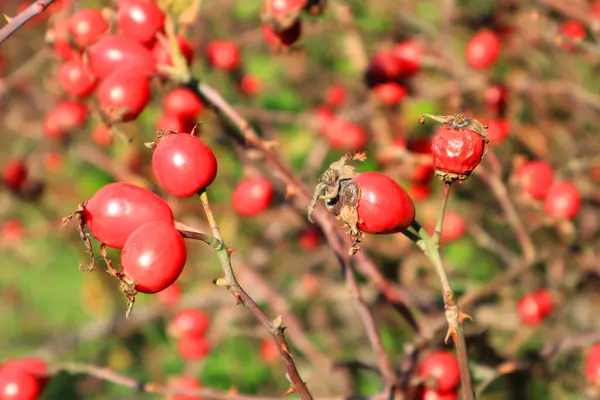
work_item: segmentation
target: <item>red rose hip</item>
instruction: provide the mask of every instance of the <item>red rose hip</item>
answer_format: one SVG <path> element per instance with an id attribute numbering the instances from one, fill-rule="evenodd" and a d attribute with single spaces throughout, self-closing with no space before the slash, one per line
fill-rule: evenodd
<path id="1" fill-rule="evenodd" d="M 98 88 L 97 96 L 100 107 L 109 117 L 112 121 L 119 122 L 126 122 L 134 120 L 139 116 L 149 102 L 151 93 L 150 84 L 148 78 L 134 69 L 124 68 L 115 71 L 102 80 Z"/>
<path id="2" fill-rule="evenodd" d="M 186 260 L 187 254 L 184 240 L 181 234 L 174 228 L 173 224 L 162 221 L 153 221 L 142 225 L 131 234 L 124 243 L 121 255 L 121 263 L 124 273 L 133 283 L 137 292 L 150 294 L 161 291 L 175 282 L 183 270 Z"/>
<path id="3" fill-rule="evenodd" d="M 153 41 L 157 32 L 162 31 L 165 20 L 165 15 L 154 1 L 142 0 L 121 0 L 117 6 L 117 23 L 123 34 L 136 40 L 143 43 L 147 43 Z"/>
<path id="4" fill-rule="evenodd" d="M 152 167 L 154 174 L 161 185 L 171 194 L 178 197 L 190 197 L 204 189 L 213 182 L 217 173 L 217 160 L 211 149 L 199 138 L 190 134 L 166 134 L 158 138 L 152 158 Z"/>
<path id="5" fill-rule="evenodd" d="M 352 179 L 358 186 L 360 190 L 360 196 L 357 203 L 357 209 L 359 221 L 358 227 L 362 232 L 369 233 L 396 233 L 405 229 L 414 221 L 415 215 L 415 209 L 413 201 L 408 194 L 398 183 L 388 176 L 382 173 L 376 172 L 364 172 Z"/>
<path id="6" fill-rule="evenodd" d="M 585 373 L 588 383 L 591 385 L 597 386 L 600 385 L 600 343 L 596 343 L 589 351 L 585 362 Z"/>
<path id="7" fill-rule="evenodd" d="M 18 191 L 22 187 L 27 177 L 28 173 L 27 168 L 23 160 L 17 159 L 12 159 L 7 162 L 2 171 L 2 183 L 8 188 L 14 191 Z"/>
<path id="8" fill-rule="evenodd" d="M 466 179 L 475 168 L 479 165 L 486 151 L 486 144 L 485 140 L 479 133 L 467 128 L 461 128 L 457 129 L 450 126 L 442 126 L 434 136 L 432 140 L 432 148 L 433 162 L 436 174 L 444 180 L 449 182 Z"/>
<path id="9" fill-rule="evenodd" d="M 432 388 L 439 392 L 451 392 L 458 386 L 460 379 L 460 375 L 458 361 L 453 353 L 446 351 L 436 351 L 436 352 L 429 354 L 422 362 L 419 369 L 419 374 L 423 379 L 434 378 L 436 385 Z"/>
<path id="10" fill-rule="evenodd" d="M 199 309 L 184 309 L 175 315 L 169 326 L 169 333 L 173 336 L 179 338 L 186 336 L 203 336 L 208 329 L 210 321 L 208 315 L 203 311 Z"/>
<path id="11" fill-rule="evenodd" d="M 247 217 L 257 215 L 268 208 L 273 198 L 274 192 L 271 182 L 267 179 L 263 177 L 257 177 L 253 178 L 248 178 L 239 182 L 234 191 L 232 197 L 232 204 L 234 209 L 239 215 Z"/>
<path id="12" fill-rule="evenodd" d="M 554 218 L 569 219 L 573 219 L 577 214 L 581 206 L 581 197 L 577 188 L 573 183 L 566 181 L 559 181 L 553 183 L 550 187 L 546 195 L 544 202 L 544 208 L 546 215 Z"/>
<path id="13" fill-rule="evenodd" d="M 551 165 L 542 161 L 530 161 L 519 167 L 515 174 L 516 181 L 518 182 L 521 187 L 522 192 L 524 196 L 535 199 L 541 199 L 545 197 L 553 182 L 553 169 Z"/>
<path id="14" fill-rule="evenodd" d="M 466 57 L 467 61 L 473 68 L 480 69 L 488 68 L 494 63 L 498 56 L 500 48 L 500 40 L 494 32 L 486 29 L 481 31 L 473 36 L 472 36 L 467 45 L 466 50 Z"/>

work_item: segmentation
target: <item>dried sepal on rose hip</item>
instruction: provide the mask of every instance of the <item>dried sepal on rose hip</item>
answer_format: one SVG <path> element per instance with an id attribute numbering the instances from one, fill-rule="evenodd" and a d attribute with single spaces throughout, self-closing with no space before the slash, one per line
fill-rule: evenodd
<path id="1" fill-rule="evenodd" d="M 321 176 L 314 192 L 312 200 L 308 208 L 308 218 L 312 223 L 312 213 L 318 200 L 324 200 L 326 208 L 348 228 L 348 233 L 353 239 L 353 244 L 348 254 L 353 255 L 358 251 L 365 233 L 380 234 L 387 234 L 400 232 L 406 229 L 414 222 L 415 210 L 412 200 L 403 188 L 387 175 L 377 172 L 358 173 L 349 163 L 355 160 L 363 161 L 366 157 L 364 153 L 358 153 L 353 155 L 346 155 L 332 164 Z"/>
<path id="2" fill-rule="evenodd" d="M 468 118 L 459 113 L 454 115 L 442 116 L 436 116 L 428 114 L 423 114 L 418 121 L 423 125 L 425 118 L 430 118 L 445 125 L 436 132 L 432 140 L 432 151 L 435 173 L 444 181 L 450 183 L 467 179 L 471 173 L 481 162 L 487 151 L 489 141 L 486 131 L 486 127 L 477 120 Z"/>

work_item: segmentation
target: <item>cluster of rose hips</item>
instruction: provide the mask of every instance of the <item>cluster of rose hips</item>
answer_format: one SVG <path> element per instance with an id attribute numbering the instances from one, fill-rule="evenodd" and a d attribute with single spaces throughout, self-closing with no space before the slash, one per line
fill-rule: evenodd
<path id="1" fill-rule="evenodd" d="M 205 357 L 210 350 L 210 343 L 205 334 L 209 326 L 209 318 L 202 310 L 196 309 L 186 309 L 177 313 L 170 322 L 168 328 L 169 334 L 178 340 L 177 348 L 181 356 L 187 360 L 199 360 Z"/>
<path id="2" fill-rule="evenodd" d="M 175 282 L 183 270 L 187 255 L 186 248 L 182 234 L 176 229 L 173 213 L 166 201 L 147 189 L 127 183 L 118 182 L 104 186 L 91 198 L 82 204 L 72 216 L 66 218 L 65 223 L 76 217 L 80 226 L 80 233 L 86 244 L 91 256 L 89 269 L 93 268 L 94 262 L 91 245 L 84 227 L 88 225 L 92 236 L 102 244 L 103 257 L 107 263 L 108 272 L 119 279 L 121 288 L 129 300 L 128 314 L 137 293 L 157 293 L 167 288 Z M 153 148 L 152 167 L 154 175 L 163 188 L 172 195 L 179 197 L 190 197 L 205 189 L 213 182 L 217 173 L 217 161 L 211 149 L 199 138 L 191 134 L 160 131 L 156 141 L 148 145 Z M 106 247 L 121 249 L 121 271 L 116 270 L 104 253 Z"/>
<path id="3" fill-rule="evenodd" d="M 190 67 L 194 56 L 194 46 L 181 34 L 168 34 L 165 28 L 165 14 L 156 3 L 143 0 L 127 0 L 118 3 L 116 12 L 106 9 L 87 8 L 77 11 L 64 23 L 50 28 L 48 36 L 54 50 L 64 60 L 57 73 L 58 84 L 71 99 L 60 100 L 46 115 L 44 121 L 44 132 L 48 137 L 59 140 L 83 127 L 89 117 L 90 105 L 89 96 L 94 94 L 100 116 L 92 134 L 94 141 L 101 146 L 109 145 L 112 137 L 111 128 L 114 123 L 134 121 L 148 104 L 151 98 L 153 80 L 157 77 L 168 77 L 178 69 Z M 179 87 L 167 95 L 163 103 L 164 114 L 157 122 L 157 128 L 179 132 L 189 132 L 195 124 L 197 116 L 203 109 L 201 102 L 192 92 Z M 253 77 L 240 72 L 240 50 L 234 42 L 227 40 L 213 40 L 206 45 L 206 60 L 215 68 L 236 73 L 234 77 L 243 93 L 255 94 L 261 84 Z"/>
<path id="4" fill-rule="evenodd" d="M 543 201 L 543 208 L 547 216 L 551 218 L 570 220 L 576 216 L 580 209 L 582 200 L 578 189 L 572 182 L 565 180 L 555 180 L 554 171 L 551 165 L 543 161 L 529 161 L 520 166 L 515 173 L 515 180 L 520 186 L 523 197 L 534 202 L 539 201 Z"/>

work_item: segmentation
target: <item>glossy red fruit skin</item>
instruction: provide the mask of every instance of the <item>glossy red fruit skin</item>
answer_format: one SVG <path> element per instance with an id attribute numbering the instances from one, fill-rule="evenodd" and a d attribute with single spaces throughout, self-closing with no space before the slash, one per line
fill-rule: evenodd
<path id="1" fill-rule="evenodd" d="M 156 69 L 155 66 L 156 62 L 150 50 L 145 47 L 134 39 L 120 35 L 110 35 L 101 38 L 99 41 L 89 48 L 89 64 L 92 71 L 98 78 L 102 80 L 117 70 L 125 67 L 136 70 L 139 75 L 149 75 L 154 73 Z"/>
<path id="2" fill-rule="evenodd" d="M 9 368 L 7 369 L 2 368 L 0 371 L 0 399 L 5 400 L 36 400 L 41 393 L 42 389 L 40 384 L 34 376 L 27 372 L 22 370 Z"/>
<path id="3" fill-rule="evenodd" d="M 184 309 L 176 314 L 170 324 L 169 331 L 172 335 L 178 338 L 186 336 L 194 336 L 199 337 L 205 334 L 210 324 L 210 320 L 207 314 L 203 311 L 199 309 Z"/>
<path id="4" fill-rule="evenodd" d="M 572 20 L 564 22 L 560 28 L 560 32 L 572 40 L 578 42 L 582 40 L 586 37 L 586 31 L 584 27 L 580 22 Z M 577 47 L 572 43 L 566 41 L 563 43 L 563 47 L 568 50 L 573 50 Z"/>
<path id="5" fill-rule="evenodd" d="M 138 228 L 145 223 L 153 221 L 160 221 L 174 225 L 174 220 L 172 210 L 164 200 L 149 190 L 128 183 L 116 182 L 104 186 L 91 198 L 85 203 L 83 216 L 93 235 L 98 241 L 114 248 L 122 248 L 127 238 Z"/>
<path id="6" fill-rule="evenodd" d="M 14 191 L 18 191 L 22 186 L 27 178 L 28 174 L 27 168 L 23 160 L 14 158 L 16 159 L 10 159 L 5 165 L 2 171 L 2 181 L 3 185 L 10 189 Z"/>
<path id="7" fill-rule="evenodd" d="M 290 13 L 300 11 L 304 7 L 307 0 L 266 0 L 265 7 L 268 11 L 271 14 L 275 17 L 280 17 L 285 16 Z"/>
<path id="8" fill-rule="evenodd" d="M 431 189 L 429 185 L 417 183 L 408 187 L 408 192 L 413 201 L 421 201 L 425 200 L 429 198 L 431 194 Z"/>
<path id="9" fill-rule="evenodd" d="M 273 186 L 269 180 L 263 177 L 256 177 L 254 178 L 247 178 L 239 182 L 232 195 L 232 203 L 234 211 L 238 214 L 245 217 L 255 216 L 268 208 L 273 198 L 274 194 Z"/>
<path id="10" fill-rule="evenodd" d="M 394 52 L 395 55 L 401 64 L 402 74 L 403 77 L 409 77 L 418 72 L 421 68 L 421 63 L 423 55 L 423 47 L 417 40 L 407 40 L 396 45 Z"/>
<path id="11" fill-rule="evenodd" d="M 551 185 L 546 195 L 544 202 L 544 209 L 546 214 L 550 217 L 564 219 L 573 219 L 579 211 L 581 206 L 581 196 L 578 189 L 572 182 L 564 181 L 557 181 Z"/>
<path id="12" fill-rule="evenodd" d="M 194 127 L 196 123 L 195 120 L 187 119 L 182 119 L 171 115 L 165 114 L 160 117 L 157 121 L 155 125 L 155 130 L 157 131 L 162 130 L 175 132 L 180 133 L 187 132 L 191 132 Z"/>
<path id="13" fill-rule="evenodd" d="M 195 119 L 202 113 L 204 106 L 202 102 L 196 94 L 191 90 L 184 87 L 172 89 L 165 97 L 162 104 L 164 112 L 169 115 L 179 118 L 184 118 Z"/>
<path id="14" fill-rule="evenodd" d="M 125 36 L 130 37 L 144 44 L 151 42 L 155 39 L 155 35 L 164 28 L 165 15 L 154 1 L 140 0 L 123 0 L 118 3 L 117 10 L 117 24 Z"/>
<path id="15" fill-rule="evenodd" d="M 199 360 L 204 358 L 210 351 L 210 343 L 207 338 L 203 337 L 189 336 L 185 336 L 180 338 L 178 342 L 178 349 L 180 354 L 182 358 L 189 360 Z"/>
<path id="16" fill-rule="evenodd" d="M 596 385 L 600 384 L 600 343 L 596 343 L 589 351 L 585 363 L 585 373 L 587 381 L 591 385 Z"/>
<path id="17" fill-rule="evenodd" d="M 321 232 L 318 228 L 314 227 L 310 227 L 300 232 L 298 238 L 298 243 L 301 250 L 308 251 L 313 250 L 321 244 L 323 240 L 323 236 Z"/>
<path id="18" fill-rule="evenodd" d="M 217 160 L 211 149 L 199 138 L 190 134 L 169 134 L 161 137 L 156 145 L 152 158 L 152 168 L 155 176 L 160 184 L 172 195 L 183 198 L 193 196 L 210 185 L 215 179 L 217 172 Z"/>
<path id="19" fill-rule="evenodd" d="M 113 140 L 110 127 L 104 124 L 96 125 L 92 131 L 92 138 L 95 144 L 101 147 L 109 147 L 113 142 Z"/>
<path id="20" fill-rule="evenodd" d="M 492 145 L 498 145 L 502 143 L 509 135 L 510 127 L 508 120 L 504 119 L 495 119 L 493 120 L 488 120 L 486 124 L 488 127 L 486 131 L 489 141 Z"/>
<path id="21" fill-rule="evenodd" d="M 429 354 L 422 362 L 419 369 L 419 376 L 426 379 L 429 377 L 434 377 L 437 381 L 437 386 L 436 390 L 438 393 L 453 392 L 460 382 L 460 375 L 458 361 L 453 353 L 446 351 L 436 351 L 436 352 Z"/>
<path id="22" fill-rule="evenodd" d="M 368 138 L 366 132 L 361 125 L 343 120 L 344 119 L 335 118 L 327 123 L 323 133 L 329 139 L 330 145 L 334 148 L 344 150 L 350 152 L 357 152 L 362 151 L 366 147 Z"/>
<path id="23" fill-rule="evenodd" d="M 169 387 L 173 388 L 192 391 L 201 389 L 201 385 L 196 379 L 189 377 L 177 377 L 169 380 Z M 202 400 L 201 396 L 185 395 L 180 394 L 178 395 L 173 395 L 168 399 L 175 400 Z"/>
<path id="24" fill-rule="evenodd" d="M 534 199 L 543 199 L 548 192 L 552 184 L 554 177 L 553 169 L 551 165 L 542 161 L 530 161 L 519 167 L 515 174 L 516 179 L 520 185 L 524 196 Z"/>
<path id="25" fill-rule="evenodd" d="M 99 9 L 90 8 L 78 11 L 71 16 L 68 22 L 69 30 L 71 37 L 76 45 L 81 48 L 84 48 L 97 42 L 104 34 L 108 29 L 108 24 Z"/>
<path id="26" fill-rule="evenodd" d="M 432 145 L 431 149 L 433 157 L 433 164 L 437 174 L 442 176 L 448 174 L 457 175 L 461 177 L 466 177 L 478 166 L 482 159 L 485 151 L 485 142 L 481 135 L 468 129 L 456 129 L 446 126 L 444 126 L 437 131 L 432 140 Z"/>
<path id="27" fill-rule="evenodd" d="M 161 291 L 157 293 L 157 298 L 163 305 L 168 306 L 172 306 L 177 305 L 181 297 L 181 289 L 177 282 L 175 282 L 169 286 Z"/>
<path id="28" fill-rule="evenodd" d="M 63 138 L 72 131 L 83 126 L 87 120 L 88 110 L 86 106 L 81 103 L 74 101 L 61 101 L 50 111 L 46 115 L 44 119 L 44 131 L 47 137 L 58 140 Z"/>
<path id="29" fill-rule="evenodd" d="M 398 183 L 388 176 L 379 172 L 366 172 L 360 174 L 353 179 L 360 189 L 361 194 L 357 206 L 358 217 L 362 222 L 358 224 L 358 228 L 365 233 L 375 233 L 379 234 L 396 233 L 401 231 L 408 227 L 414 220 L 415 216 L 415 209 L 413 201 L 408 194 Z"/>
<path id="30" fill-rule="evenodd" d="M 213 67 L 229 71 L 235 70 L 239 65 L 241 57 L 239 47 L 234 42 L 227 40 L 214 40 L 207 45 L 206 50 L 207 58 Z"/>
<path id="31" fill-rule="evenodd" d="M 553 306 L 552 299 L 547 291 L 543 290 L 541 290 L 525 295 L 520 299 L 517 305 L 517 312 L 521 320 L 524 324 L 532 326 L 539 325 L 547 315 L 547 314 L 551 312 Z"/>
<path id="32" fill-rule="evenodd" d="M 161 221 L 153 221 L 142 225 L 127 238 L 121 252 L 121 262 L 123 273 L 133 280 L 137 292 L 150 294 L 159 292 L 174 283 L 180 275 L 184 268 L 187 256 L 185 243 L 181 234 L 174 228 L 173 224 Z"/>
<path id="33" fill-rule="evenodd" d="M 33 357 L 26 357 L 18 359 L 6 361 L 0 368 L 1 371 L 6 371 L 10 369 L 24 372 L 29 374 L 33 376 L 38 382 L 41 389 L 47 384 L 48 380 L 48 368 L 46 363 L 40 359 Z"/>
<path id="34" fill-rule="evenodd" d="M 496 60 L 499 54 L 500 48 L 500 40 L 496 34 L 490 30 L 484 29 L 471 37 L 466 47 L 466 58 L 468 63 L 475 69 L 484 69 L 490 67 Z"/>
<path id="35" fill-rule="evenodd" d="M 97 79 L 78 59 L 73 59 L 64 63 L 59 70 L 57 78 L 59 84 L 64 91 L 72 95 L 79 97 L 85 97 L 92 93 L 96 85 Z"/>
<path id="36" fill-rule="evenodd" d="M 151 94 L 149 79 L 145 76 L 137 72 L 137 70 L 126 68 L 115 71 L 100 82 L 97 93 L 98 104 L 103 111 L 114 121 L 126 122 L 134 120 L 139 116 L 149 102 Z"/>
<path id="37" fill-rule="evenodd" d="M 269 338 L 262 341 L 260 348 L 260 356 L 263 362 L 267 364 L 273 364 L 279 357 L 279 351 L 277 342 L 274 340 Z"/>
<path id="38" fill-rule="evenodd" d="M 453 391 L 441 393 L 433 389 L 427 388 L 423 388 L 420 398 L 420 400 L 454 400 L 458 399 L 458 393 Z"/>
<path id="39" fill-rule="evenodd" d="M 397 83 L 393 82 L 386 82 L 388 83 L 377 84 L 373 89 L 373 91 L 379 100 L 383 103 L 392 105 L 396 105 L 400 103 L 408 93 L 407 89 L 403 86 Z"/>
<path id="40" fill-rule="evenodd" d="M 447 211 L 444 215 L 443 225 L 442 229 L 441 238 L 441 242 L 445 243 L 449 243 L 459 239 L 465 234 L 467 229 L 466 224 L 463 218 L 459 213 L 451 211 Z"/>
<path id="41" fill-rule="evenodd" d="M 393 50 L 381 50 L 373 56 L 368 68 L 367 73 L 374 81 L 380 83 L 384 81 L 394 80 L 402 77 L 403 71 L 402 63 L 396 55 Z"/>
<path id="42" fill-rule="evenodd" d="M 157 69 L 167 66 L 173 66 L 171 51 L 166 44 L 159 40 L 157 40 L 152 49 L 152 53 L 155 60 Z M 176 40 L 180 51 L 186 61 L 186 65 L 190 66 L 192 63 L 194 55 L 194 49 L 188 40 L 183 35 L 176 35 Z"/>

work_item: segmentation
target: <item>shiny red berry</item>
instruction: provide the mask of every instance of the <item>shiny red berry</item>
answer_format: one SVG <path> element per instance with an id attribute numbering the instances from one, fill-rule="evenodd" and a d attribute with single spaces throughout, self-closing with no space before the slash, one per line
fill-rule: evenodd
<path id="1" fill-rule="evenodd" d="M 81 48 L 84 48 L 97 42 L 104 34 L 108 29 L 108 24 L 104 18 L 100 9 L 88 8 L 90 9 L 83 9 L 74 13 L 68 20 L 69 32 L 74 43 Z"/>
<path id="2" fill-rule="evenodd" d="M 168 67 L 173 66 L 172 53 L 167 43 L 160 40 L 157 40 L 152 49 L 152 53 L 155 60 L 157 69 L 160 70 L 161 67 Z M 194 49 L 188 40 L 183 35 L 176 35 L 176 40 L 179 50 L 183 56 L 188 66 L 191 65 L 194 55 Z"/>
<path id="3" fill-rule="evenodd" d="M 150 50 L 135 40 L 126 36 L 118 35 L 110 35 L 102 38 L 89 49 L 89 64 L 92 72 L 100 79 L 104 79 L 117 70 L 125 67 L 129 69 L 134 69 L 140 75 L 146 76 L 154 73 L 156 61 Z"/>
<path id="4" fill-rule="evenodd" d="M 173 225 L 174 221 L 172 210 L 164 200 L 149 190 L 128 183 L 116 182 L 104 186 L 91 198 L 86 202 L 83 212 L 84 221 L 88 224 L 93 235 L 98 241 L 114 248 L 122 248 L 127 238 L 138 228 L 145 223 L 153 221 L 160 221 Z"/>
<path id="5" fill-rule="evenodd" d="M 214 40 L 207 45 L 206 50 L 206 54 L 209 61 L 215 68 L 217 68 L 229 71 L 236 69 L 239 65 L 241 56 L 239 48 L 236 43 L 228 40 Z"/>
<path id="6" fill-rule="evenodd" d="M 551 296 L 546 290 L 540 290 L 533 293 L 527 294 L 520 299 L 517 306 L 517 312 L 522 322 L 527 325 L 539 325 L 547 315 L 551 312 L 553 305 Z"/>
<path id="7" fill-rule="evenodd" d="M 173 318 L 169 326 L 169 333 L 173 336 L 179 338 L 187 336 L 194 336 L 199 337 L 204 335 L 208 328 L 210 323 L 208 315 L 203 311 L 199 309 L 185 309 L 178 312 Z"/>
<path id="8" fill-rule="evenodd" d="M 74 101 L 61 101 L 51 110 L 44 116 L 44 132 L 49 138 L 56 139 L 61 139 L 78 128 L 81 128 L 86 122 L 88 114 L 88 109 L 84 104 Z"/>
<path id="9" fill-rule="evenodd" d="M 41 359 L 33 357 L 27 357 L 23 358 L 6 361 L 1 367 L 0 371 L 6 371 L 10 370 L 21 371 L 29 374 L 37 380 L 41 389 L 47 384 L 49 375 L 47 364 Z"/>
<path id="10" fill-rule="evenodd" d="M 430 388 L 423 388 L 421 393 L 420 400 L 455 400 L 459 398 L 457 392 L 453 391 L 442 393 Z"/>
<path id="11" fill-rule="evenodd" d="M 357 184 L 360 191 L 360 196 L 357 205 L 357 209 L 359 221 L 358 228 L 365 233 L 397 233 L 407 228 L 414 221 L 415 215 L 415 209 L 413 201 L 408 194 L 398 183 L 388 176 L 382 173 L 376 172 L 364 172 L 352 179 Z"/>
<path id="12" fill-rule="evenodd" d="M 278 360 L 280 356 L 277 342 L 270 338 L 269 339 L 265 339 L 261 342 L 260 351 L 260 356 L 263 362 L 267 364 L 272 364 Z"/>
<path id="13" fill-rule="evenodd" d="M 400 103 L 408 93 L 407 89 L 403 86 L 395 82 L 388 82 L 376 85 L 372 90 L 379 100 L 383 103 L 392 105 L 396 105 Z"/>
<path id="14" fill-rule="evenodd" d="M 552 184 L 548 190 L 544 202 L 544 208 L 545 212 L 549 217 L 565 219 L 573 219 L 579 211 L 581 206 L 581 196 L 578 189 L 572 182 L 564 181 L 557 181 Z"/>
<path id="15" fill-rule="evenodd" d="M 510 127 L 508 120 L 502 119 L 495 119 L 487 121 L 487 127 L 486 132 L 490 143 L 494 145 L 498 145 L 502 143 L 509 135 Z"/>
<path id="16" fill-rule="evenodd" d="M 560 33 L 562 34 L 572 41 L 579 42 L 586 38 L 586 31 L 584 27 L 580 22 L 572 20 L 568 21 L 564 22 L 560 28 Z M 565 40 L 563 44 L 564 49 L 573 50 L 576 48 L 574 44 L 569 41 Z"/>
<path id="17" fill-rule="evenodd" d="M 330 121 L 326 124 L 324 132 L 325 136 L 329 139 L 330 145 L 334 148 L 350 152 L 358 152 L 364 150 L 367 144 L 367 134 L 361 125 L 341 119 L 335 118 Z"/>
<path id="18" fill-rule="evenodd" d="M 132 38 L 140 42 L 145 43 L 151 42 L 155 39 L 155 35 L 164 28 L 165 15 L 154 1 L 140 0 L 121 0 L 117 6 L 117 24 L 124 35 Z"/>
<path id="19" fill-rule="evenodd" d="M 520 186 L 524 196 L 535 199 L 541 199 L 545 197 L 553 181 L 553 169 L 551 165 L 542 161 L 531 161 L 524 164 L 518 168 L 515 174 L 516 179 Z"/>
<path id="20" fill-rule="evenodd" d="M 81 61 L 77 59 L 72 59 L 64 63 L 59 70 L 57 78 L 59 84 L 64 91 L 72 95 L 79 97 L 85 97 L 92 93 L 96 85 L 96 78 L 87 67 L 85 67 Z"/>
<path id="21" fill-rule="evenodd" d="M 419 369 L 419 374 L 423 379 L 434 378 L 436 384 L 432 388 L 441 393 L 448 392 L 452 392 L 458 386 L 460 379 L 460 375 L 458 361 L 453 353 L 448 351 L 436 351 L 426 356 L 426 357 L 422 362 Z"/>
<path id="22" fill-rule="evenodd" d="M 102 80 L 98 88 L 97 97 L 99 106 L 110 119 L 115 122 L 126 122 L 134 120 L 139 116 L 149 102 L 151 94 L 150 84 L 148 77 L 139 73 L 136 69 L 124 68 L 115 71 Z"/>
<path id="23" fill-rule="evenodd" d="M 202 102 L 196 94 L 191 90 L 185 87 L 182 87 L 171 90 L 164 98 L 163 103 L 163 109 L 166 114 L 180 118 L 196 119 L 200 113 L 202 113 L 204 106 Z"/>
<path id="24" fill-rule="evenodd" d="M 403 69 L 402 63 L 393 50 L 381 50 L 373 56 L 367 70 L 367 74 L 368 80 L 375 83 L 379 83 L 397 79 L 402 77 Z"/>
<path id="25" fill-rule="evenodd" d="M 270 14 L 275 17 L 281 17 L 289 15 L 291 13 L 296 13 L 302 10 L 307 0 L 266 0 L 264 4 L 264 10 Z"/>
<path id="26" fill-rule="evenodd" d="M 159 183 L 171 194 L 178 197 L 190 197 L 209 186 L 215 179 L 217 172 L 217 160 L 211 149 L 199 138 L 190 134 L 166 134 L 157 140 L 152 158 L 152 170 Z"/>
<path id="27" fill-rule="evenodd" d="M 180 354 L 182 358 L 189 360 L 199 360 L 204 358 L 210 351 L 210 343 L 208 339 L 204 337 L 200 336 L 185 336 L 180 338 L 178 342 L 178 349 Z"/>
<path id="28" fill-rule="evenodd" d="M 395 45 L 394 54 L 401 64 L 402 74 L 403 77 L 410 77 L 419 71 L 421 67 L 421 63 L 423 56 L 423 47 L 417 40 L 408 40 Z"/>
<path id="29" fill-rule="evenodd" d="M 113 142 L 113 136 L 111 132 L 111 128 L 104 124 L 96 125 L 92 131 L 92 140 L 100 147 L 109 147 Z"/>
<path id="30" fill-rule="evenodd" d="M 11 159 L 7 162 L 2 170 L 2 181 L 3 185 L 10 189 L 14 191 L 18 191 L 23 185 L 28 175 L 28 170 L 24 161 L 20 159 L 14 158 L 16 159 Z"/>
<path id="31" fill-rule="evenodd" d="M 194 378 L 188 377 L 177 377 L 169 380 L 169 385 L 171 388 L 189 391 L 194 391 L 203 388 L 199 381 Z M 187 395 L 179 394 L 177 395 L 173 395 L 169 397 L 169 400 L 202 400 L 201 396 Z"/>
<path id="32" fill-rule="evenodd" d="M 433 164 L 437 175 L 448 181 L 452 181 L 458 179 L 465 179 L 480 164 L 485 152 L 486 146 L 484 138 L 476 132 L 468 128 L 458 129 L 448 126 L 444 126 L 437 131 L 432 140 L 432 145 L 431 149 L 433 157 Z"/>
<path id="33" fill-rule="evenodd" d="M 589 384 L 595 386 L 600 385 L 600 343 L 596 343 L 589 351 L 585 363 L 585 375 Z"/>
<path id="34" fill-rule="evenodd" d="M 232 204 L 235 212 L 242 216 L 247 217 L 257 215 L 268 208 L 274 196 L 274 190 L 270 181 L 263 177 L 257 177 L 253 178 L 247 178 L 239 182 L 232 195 Z"/>
<path id="35" fill-rule="evenodd" d="M 175 282 L 169 286 L 161 291 L 157 293 L 157 297 L 160 302 L 166 306 L 172 306 L 176 305 L 179 301 L 181 297 L 181 289 L 178 283 Z"/>
<path id="36" fill-rule="evenodd" d="M 182 272 L 185 265 L 187 254 L 184 240 L 180 232 L 175 229 L 172 223 L 161 221 L 154 221 L 143 224 L 128 237 L 123 246 L 121 254 L 121 263 L 124 274 L 133 281 L 135 288 L 138 292 L 151 294 L 163 290 L 175 282 Z"/>
<path id="37" fill-rule="evenodd" d="M 415 201 L 421 201 L 425 200 L 429 198 L 431 194 L 431 189 L 429 185 L 420 183 L 416 183 L 409 186 L 407 190 L 411 198 Z"/>
<path id="38" fill-rule="evenodd" d="M 499 54 L 500 48 L 500 40 L 496 34 L 489 30 L 485 29 L 472 36 L 468 42 L 466 48 L 466 57 L 467 61 L 473 68 L 482 69 L 490 67 L 496 60 Z"/>
<path id="39" fill-rule="evenodd" d="M 37 400 L 40 394 L 41 394 L 42 388 L 38 380 L 34 376 L 27 372 L 22 370 L 9 368 L 7 369 L 2 368 L 0 371 L 0 399 L 5 400 Z"/>

